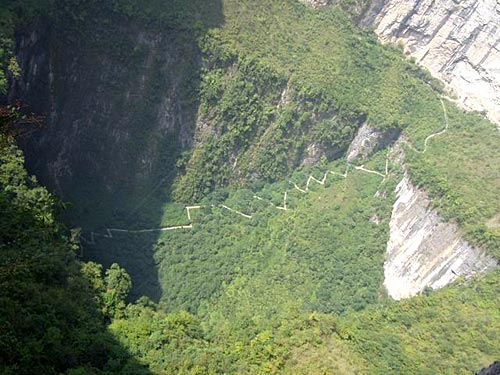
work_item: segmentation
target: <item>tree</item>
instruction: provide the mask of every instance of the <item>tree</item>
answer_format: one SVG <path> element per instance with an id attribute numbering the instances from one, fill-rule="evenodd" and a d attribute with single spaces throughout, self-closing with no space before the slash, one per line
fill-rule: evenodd
<path id="1" fill-rule="evenodd" d="M 104 303 L 105 313 L 111 317 L 119 317 L 125 307 L 125 300 L 132 286 L 131 278 L 125 269 L 121 268 L 117 263 L 113 263 L 110 268 L 106 271 L 105 282 Z"/>

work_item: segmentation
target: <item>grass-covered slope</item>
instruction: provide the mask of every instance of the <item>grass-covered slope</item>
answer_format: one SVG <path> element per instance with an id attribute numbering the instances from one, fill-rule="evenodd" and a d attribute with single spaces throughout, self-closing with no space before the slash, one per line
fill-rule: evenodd
<path id="1" fill-rule="evenodd" d="M 305 155 L 308 145 L 319 146 L 327 157 L 335 157 L 344 152 L 356 129 L 364 119 L 379 129 L 402 128 L 417 149 L 422 149 L 424 140 L 428 135 L 444 128 L 445 120 L 439 97 L 439 87 L 428 74 L 402 57 L 400 51 L 379 45 L 373 35 L 359 30 L 337 9 L 315 11 L 295 2 L 240 2 L 224 1 L 225 24 L 204 40 L 207 69 L 203 75 L 201 95 L 201 119 L 206 122 L 202 139 L 177 186 L 178 199 L 198 198 L 217 186 L 258 178 L 269 180 L 284 178 Z M 410 172 L 415 182 L 429 191 L 445 217 L 462 225 L 471 241 L 497 255 L 499 246 L 498 215 L 500 205 L 497 195 L 499 155 L 496 151 L 499 135 L 494 126 L 477 115 L 465 114 L 448 102 L 449 133 L 431 141 L 433 145 L 425 156 L 408 150 Z"/>
<path id="2" fill-rule="evenodd" d="M 451 374 L 474 373 L 500 357 L 497 332 L 500 328 L 500 317 L 499 313 L 500 297 L 498 289 L 500 273 L 495 271 L 479 280 L 449 287 L 427 296 L 421 296 L 398 302 L 392 302 L 382 308 L 372 308 L 363 313 L 345 318 L 346 328 L 352 335 L 352 344 L 362 356 L 370 360 L 373 367 L 372 373 L 415 374 Z"/>
<path id="3" fill-rule="evenodd" d="M 313 146 L 322 150 L 324 159 L 336 158 L 345 151 L 359 124 L 364 120 L 379 129 L 402 129 L 416 149 L 422 150 L 425 137 L 446 127 L 446 119 L 440 100 L 440 87 L 428 74 L 411 62 L 404 59 L 399 50 L 378 44 L 374 35 L 360 30 L 337 8 L 316 11 L 294 1 L 272 1 L 264 2 L 226 0 L 224 4 L 225 23 L 204 40 L 205 62 L 208 68 L 203 75 L 199 116 L 205 123 L 203 140 L 195 150 L 183 176 L 176 185 L 179 199 L 198 198 L 217 186 L 254 179 L 272 180 L 286 178 Z M 461 225 L 470 241 L 495 255 L 499 254 L 499 238 L 498 217 L 500 206 L 498 196 L 500 155 L 497 151 L 500 135 L 493 125 L 478 115 L 464 113 L 445 99 L 449 128 L 445 134 L 429 141 L 429 151 L 424 154 L 407 149 L 411 178 L 429 193 L 444 216 Z"/>
<path id="4" fill-rule="evenodd" d="M 195 149 L 184 176 L 177 185 L 177 199 L 198 198 L 215 187 L 231 183 L 260 179 L 271 181 L 289 175 L 307 155 L 308 148 L 314 146 L 323 151 L 323 156 L 330 160 L 343 154 L 361 123 L 365 121 L 380 129 L 402 129 L 420 122 L 423 116 L 430 126 L 439 127 L 441 110 L 434 91 L 423 79 L 435 85 L 432 79 L 412 63 L 402 59 L 400 51 L 379 45 L 374 35 L 359 30 L 338 8 L 317 12 L 295 1 L 238 2 L 224 1 L 224 24 L 203 38 L 204 66 L 200 95 L 200 115 L 202 141 Z"/>
<path id="5" fill-rule="evenodd" d="M 326 187 L 311 182 L 308 194 L 301 192 L 288 181 L 266 186 L 260 191 L 241 190 L 232 193 L 222 202 L 218 202 L 216 193 L 201 203 L 205 208 L 193 215 L 194 227 L 192 231 L 172 231 L 161 236 L 156 249 L 156 258 L 161 264 L 159 272 L 164 292 L 163 299 L 171 306 L 186 308 L 195 311 L 201 301 L 217 295 L 222 286 L 250 280 L 262 279 L 269 294 L 280 285 L 291 293 L 290 298 L 300 298 L 309 309 L 339 313 L 352 309 L 358 310 L 369 304 L 377 301 L 382 278 L 382 266 L 390 212 L 391 200 L 374 196 L 382 180 L 380 176 L 359 171 L 351 167 L 346 178 L 329 173 L 329 169 L 325 167 L 314 172 L 319 181 L 327 171 Z M 300 172 L 290 178 L 303 190 L 309 175 Z M 340 173 L 344 172 L 345 164 L 341 163 L 329 166 Z M 252 217 L 246 217 L 221 207 L 220 203 Z M 276 207 L 282 207 L 285 192 L 287 192 L 287 211 Z M 386 218 L 380 226 L 373 222 L 373 217 Z M 383 169 L 385 154 L 380 154 L 379 158 Z"/>
<path id="6" fill-rule="evenodd" d="M 498 258 L 500 254 L 500 228 L 499 224 L 500 198 L 498 191 L 500 184 L 500 154 L 497 149 L 500 142 L 500 132 L 490 123 L 476 114 L 465 114 L 449 103 L 446 105 L 449 121 L 449 127 L 445 133 L 430 141 L 427 152 L 423 154 L 408 149 L 408 163 L 413 181 L 427 190 L 433 199 L 433 203 L 444 217 L 459 224 L 465 230 L 466 238 L 474 244 L 482 247 Z M 412 142 L 422 149 L 425 126 L 408 128 L 408 134 Z"/>

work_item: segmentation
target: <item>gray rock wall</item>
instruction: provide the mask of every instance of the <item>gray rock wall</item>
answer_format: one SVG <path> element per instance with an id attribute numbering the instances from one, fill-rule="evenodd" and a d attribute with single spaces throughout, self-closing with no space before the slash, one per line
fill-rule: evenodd
<path id="1" fill-rule="evenodd" d="M 400 130 L 391 130 L 381 131 L 372 127 L 368 123 L 364 123 L 359 129 L 355 137 L 351 143 L 347 152 L 347 161 L 352 162 L 358 159 L 363 159 L 368 157 L 387 146 L 396 140 L 400 134 Z"/>
<path id="2" fill-rule="evenodd" d="M 397 199 L 394 205 L 390 223 L 390 236 L 387 246 L 387 257 L 384 267 L 384 284 L 390 296 L 396 300 L 413 296 L 421 292 L 427 287 L 437 289 L 446 286 L 460 276 L 470 277 L 474 275 L 494 268 L 497 264 L 496 260 L 488 256 L 481 251 L 472 247 L 462 238 L 461 233 L 457 225 L 445 221 L 432 206 L 426 193 L 413 186 L 408 176 L 406 175 L 396 188 Z"/>
<path id="3" fill-rule="evenodd" d="M 65 200 L 74 203 L 78 225 L 96 227 L 122 215 L 115 208 L 130 212 L 129 202 L 152 191 L 161 181 L 162 185 L 155 190 L 156 195 L 165 195 L 176 173 L 175 162 L 182 151 L 191 147 L 197 113 L 197 102 L 190 100 L 199 80 L 199 53 L 195 42 L 176 31 L 152 32 L 118 23 L 109 31 L 102 31 L 94 38 L 90 30 L 84 29 L 85 34 L 74 43 L 71 34 L 57 35 L 53 28 L 45 27 L 19 34 L 17 52 L 23 75 L 14 82 L 10 94 L 12 98 L 21 98 L 34 111 L 45 115 L 45 126 L 23 141 L 28 167 L 41 181 Z M 99 215 L 91 213 L 107 205 Z M 90 212 L 89 223 L 85 223 L 87 216 L 85 212 Z M 192 88 L 185 82 L 192 82 Z"/>
<path id="4" fill-rule="evenodd" d="M 458 97 L 458 103 L 466 109 L 486 112 L 489 119 L 500 125 L 500 3 L 496 0 L 466 0 L 462 1 L 450 0 L 435 1 L 431 0 L 374 0 L 361 21 L 364 26 L 374 27 L 382 42 L 403 43 L 407 53 L 415 58 L 417 62 L 428 69 L 436 77 L 443 81 Z"/>

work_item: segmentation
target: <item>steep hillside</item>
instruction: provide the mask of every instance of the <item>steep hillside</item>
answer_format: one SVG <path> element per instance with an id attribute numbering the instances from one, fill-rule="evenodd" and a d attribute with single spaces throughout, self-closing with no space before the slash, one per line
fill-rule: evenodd
<path id="1" fill-rule="evenodd" d="M 197 93 L 200 80 L 200 53 L 196 38 L 207 27 L 219 24 L 221 16 L 218 2 L 192 4 L 192 8 L 171 4 L 155 23 L 149 25 L 135 9 L 102 1 L 86 3 L 61 0 L 55 2 L 53 11 L 47 4 L 39 22 L 27 25 L 17 35 L 17 53 L 21 75 L 13 81 L 9 97 L 22 99 L 35 111 L 45 115 L 46 128 L 22 140 L 30 170 L 36 173 L 40 180 L 71 205 L 65 216 L 66 221 L 87 231 L 111 225 L 122 227 L 145 227 L 158 225 L 164 204 L 168 199 L 171 184 L 177 173 L 176 162 L 182 152 L 190 147 L 193 141 L 198 103 Z M 87 258 L 101 261 L 108 265 L 115 261 L 122 263 L 136 280 L 135 289 L 156 298 L 160 295 L 150 249 L 151 243 L 133 244 L 143 249 L 138 261 L 121 252 L 110 253 L 101 248 L 85 253 Z M 199 14 L 205 15 L 196 26 L 192 26 Z M 128 10 L 134 12 L 135 17 L 127 17 Z M 181 6 L 181 15 L 176 14 Z"/>
<path id="2" fill-rule="evenodd" d="M 148 370 L 134 359 L 107 330 L 106 322 L 109 317 L 103 311 L 85 268 L 75 257 L 78 247 L 74 234 L 67 231 L 55 219 L 56 200 L 24 170 L 22 154 L 11 138 L 6 136 L 3 128 L 0 138 L 0 254 L 0 374 L 61 374 L 72 369 L 78 373 L 115 373 L 123 370 L 138 374 L 149 374 Z M 113 294 L 117 286 L 107 282 L 113 275 L 113 270 L 106 272 L 106 283 L 102 279 L 102 287 L 106 287 L 107 304 L 123 303 L 123 296 Z M 6 125 L 5 110 L 2 106 L 1 122 Z"/>

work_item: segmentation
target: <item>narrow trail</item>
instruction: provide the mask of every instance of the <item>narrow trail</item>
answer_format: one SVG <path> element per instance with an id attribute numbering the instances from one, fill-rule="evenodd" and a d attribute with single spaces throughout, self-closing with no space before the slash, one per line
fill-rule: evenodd
<path id="1" fill-rule="evenodd" d="M 327 171 L 321 180 L 316 179 L 315 177 L 311 175 L 309 176 L 304 189 L 300 188 L 295 182 L 289 181 L 293 186 L 297 190 L 302 193 L 308 193 L 309 191 L 310 183 L 313 181 L 320 185 L 324 185 L 326 181 L 328 175 L 336 175 L 340 176 L 345 179 L 348 177 L 348 172 L 351 165 L 356 170 L 363 172 L 377 175 L 383 178 L 383 182 L 388 174 L 388 166 L 390 149 L 388 149 L 385 165 L 385 174 L 377 171 L 364 168 L 364 165 L 359 166 L 355 166 L 351 164 L 347 164 L 345 172 L 343 174 L 333 171 Z"/>
<path id="2" fill-rule="evenodd" d="M 189 230 L 193 229 L 191 211 L 204 208 L 204 206 L 199 205 L 185 206 L 188 223 L 190 224 L 146 229 L 133 230 L 114 228 L 105 228 L 102 233 L 92 231 L 89 238 L 81 236 L 82 241 L 90 245 L 96 244 L 96 237 L 112 239 L 114 233 L 121 233 L 134 234 L 162 232 L 181 230 Z M 383 183 L 389 175 L 389 156 L 391 149 L 388 149 L 385 165 L 384 173 L 377 171 L 365 168 L 364 165 L 357 166 L 347 163 L 344 174 L 334 171 L 326 171 L 321 180 L 319 180 L 312 175 L 309 175 L 304 189 L 300 188 L 296 183 L 290 180 L 289 183 L 298 191 L 304 194 L 308 194 L 311 181 L 324 186 L 329 175 L 335 175 L 340 176 L 345 179 L 348 177 L 349 168 L 352 166 L 355 170 L 366 173 L 376 175 L 383 178 Z M 443 134 L 448 130 L 449 122 L 447 111 L 442 98 L 440 98 L 445 123 L 445 127 L 441 130 L 428 136 L 424 141 L 424 150 L 418 150 L 405 140 L 403 143 L 407 145 L 411 150 L 420 154 L 424 154 L 427 150 L 429 141 L 435 137 Z M 288 211 L 287 205 L 288 191 L 284 191 L 283 206 L 277 206 L 272 202 L 257 195 L 254 195 L 253 198 L 267 203 L 278 210 Z M 211 204 L 211 208 L 218 207 L 222 208 L 247 219 L 252 219 L 252 215 L 246 214 L 223 204 L 216 206 Z"/>
<path id="3" fill-rule="evenodd" d="M 368 173 L 370 173 L 378 175 L 384 178 L 386 177 L 386 175 L 381 173 L 377 171 L 365 169 L 363 165 L 360 166 L 355 166 L 355 169 L 358 170 Z"/>
<path id="4" fill-rule="evenodd" d="M 96 237 L 107 238 L 113 238 L 113 232 L 118 233 L 137 234 L 146 233 L 163 232 L 177 230 L 192 229 L 193 227 L 191 216 L 191 210 L 200 209 L 204 206 L 197 205 L 195 206 L 187 206 L 185 207 L 189 224 L 185 225 L 181 225 L 155 228 L 134 230 L 114 228 L 105 228 L 103 233 L 91 231 L 88 238 L 81 236 L 82 241 L 89 245 L 96 245 Z"/>
<path id="5" fill-rule="evenodd" d="M 90 232 L 90 239 L 83 236 L 81 238 L 87 245 L 96 245 L 96 237 L 110 239 L 114 238 L 113 233 L 141 234 L 145 233 L 164 232 L 178 230 L 188 230 L 193 229 L 191 211 L 203 208 L 206 206 L 199 205 L 185 206 L 188 223 L 190 224 L 165 227 L 133 230 L 114 228 L 104 228 L 102 232 Z M 308 193 L 310 184 L 313 180 L 316 184 L 324 185 L 327 179 L 328 175 L 337 175 L 347 179 L 349 166 L 348 164 L 345 171 L 343 174 L 333 171 L 326 171 L 321 180 L 316 179 L 314 176 L 310 175 L 307 180 L 305 190 L 300 188 L 296 183 L 289 181 L 294 187 L 294 188 L 303 193 Z M 268 200 L 255 195 L 252 197 L 255 199 L 266 202 L 273 207 L 279 210 L 287 211 L 288 209 L 287 205 L 288 191 L 285 191 L 283 199 L 283 206 L 278 206 Z M 247 219 L 252 219 L 252 215 L 247 214 L 223 204 L 217 205 L 211 205 L 212 208 L 218 207 L 222 208 Z M 367 169 L 362 166 L 355 166 L 354 168 L 363 172 L 379 175 L 385 179 L 388 167 L 388 160 L 386 160 L 386 173 L 385 175 L 379 172 Z"/>
<path id="6" fill-rule="evenodd" d="M 440 99 L 441 105 L 443 110 L 443 114 L 445 122 L 445 126 L 442 130 L 432 134 L 427 137 L 424 141 L 424 148 L 423 150 L 419 150 L 412 146 L 409 142 L 405 141 L 402 142 L 407 145 L 411 150 L 420 154 L 424 154 L 427 151 L 428 145 L 429 140 L 437 136 L 444 134 L 448 129 L 449 125 L 449 121 L 447 111 L 444 103 L 441 97 Z"/>
<path id="7" fill-rule="evenodd" d="M 169 227 L 163 227 L 150 229 L 132 230 L 112 228 L 106 228 L 104 233 L 94 232 L 90 232 L 90 239 L 88 239 L 83 236 L 80 237 L 84 242 L 90 245 L 93 245 L 97 242 L 95 241 L 96 237 L 109 238 L 114 238 L 112 232 L 118 233 L 139 234 L 144 233 L 161 232 L 182 229 L 192 229 L 194 225 L 190 224 L 188 225 L 184 225 Z"/>
<path id="8" fill-rule="evenodd" d="M 221 204 L 221 207 L 237 214 L 243 217 L 250 219 L 253 217 L 250 215 L 245 214 L 237 210 L 231 208 L 225 205 Z"/>
<path id="9" fill-rule="evenodd" d="M 190 210 L 199 209 L 203 208 L 203 206 L 197 205 L 195 206 L 187 206 L 185 207 L 187 212 L 187 216 L 190 223 L 191 223 L 191 217 Z"/>
<path id="10" fill-rule="evenodd" d="M 253 198 L 258 200 L 263 201 L 267 203 L 277 209 L 282 210 L 288 210 L 287 205 L 287 199 L 288 191 L 285 191 L 283 201 L 283 206 L 278 206 L 276 205 L 272 202 L 266 199 L 259 197 L 261 196 L 254 195 Z"/>

